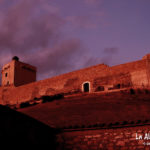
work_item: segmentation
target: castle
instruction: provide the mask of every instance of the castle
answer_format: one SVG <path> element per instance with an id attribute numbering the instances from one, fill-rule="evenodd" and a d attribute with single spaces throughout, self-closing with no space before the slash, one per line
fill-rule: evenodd
<path id="1" fill-rule="evenodd" d="M 150 87 L 150 54 L 148 54 L 140 60 L 119 65 L 110 67 L 108 65 L 102 64 L 97 65 L 79 70 L 71 72 L 50 78 L 40 81 L 36 81 L 36 67 L 30 65 L 19 61 L 19 58 L 15 56 L 10 63 L 3 66 L 2 71 L 2 85 L 0 88 L 0 103 L 5 105 L 6 104 L 16 104 L 31 100 L 32 99 L 37 98 L 44 95 L 52 95 L 62 93 L 71 93 L 69 94 L 87 92 L 93 93 L 92 92 L 108 91 L 125 88 L 134 87 L 146 88 Z"/>
<path id="2" fill-rule="evenodd" d="M 150 110 L 150 103 L 149 99 L 150 93 L 150 54 L 148 54 L 140 60 L 111 67 L 107 65 L 101 64 L 64 74 L 43 80 L 39 81 L 36 81 L 36 68 L 28 64 L 19 61 L 18 57 L 13 57 L 12 61 L 4 66 L 2 70 L 2 85 L 0 88 L 0 103 L 3 105 L 15 105 L 27 104 L 27 102 L 32 102 L 36 104 L 26 106 L 28 107 L 19 107 L 14 111 L 21 116 L 14 116 L 11 108 L 8 112 L 5 106 L 1 107 L 1 125 L 5 132 L 9 129 L 10 142 L 12 140 L 12 135 L 16 135 L 16 129 L 20 128 L 19 135 L 26 135 L 28 140 L 30 139 L 28 135 L 31 135 L 31 141 L 39 143 L 41 141 L 50 143 L 55 140 L 58 145 L 58 150 L 70 150 L 74 149 L 93 150 L 99 150 L 141 149 L 149 149 L 150 140 L 144 139 L 138 139 L 137 135 L 141 135 L 144 137 L 150 131 L 150 120 L 149 116 Z M 58 94 L 62 94 L 67 95 L 63 98 L 58 100 L 49 100 L 45 102 L 43 96 L 57 95 Z M 26 143 L 26 140 L 21 138 L 17 135 L 13 142 L 16 141 Z M 42 99 L 42 102 L 35 103 L 37 99 Z M 56 129 L 58 132 L 50 132 Z M 24 120 L 23 117 L 29 117 Z M 37 142 L 37 134 L 39 138 Z M 43 124 L 46 128 L 43 129 Z M 39 122 L 34 123 L 35 120 Z"/>

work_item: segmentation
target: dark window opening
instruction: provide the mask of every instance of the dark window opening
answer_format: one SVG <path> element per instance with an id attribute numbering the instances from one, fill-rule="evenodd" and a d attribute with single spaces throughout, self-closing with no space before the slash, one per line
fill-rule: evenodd
<path id="1" fill-rule="evenodd" d="M 7 85 L 9 85 L 9 81 L 7 81 Z"/>
<path id="2" fill-rule="evenodd" d="M 108 90 L 112 90 L 116 88 L 113 87 L 108 87 Z"/>
<path id="3" fill-rule="evenodd" d="M 121 85 L 119 84 L 117 84 L 117 88 L 120 89 Z"/>
<path id="4" fill-rule="evenodd" d="M 117 84 L 113 86 L 113 89 L 120 89 L 121 88 L 121 84 Z"/>
<path id="5" fill-rule="evenodd" d="M 8 75 L 8 73 L 5 73 L 5 77 L 9 76 Z"/>
<path id="6" fill-rule="evenodd" d="M 135 90 L 131 88 L 130 90 L 130 94 L 133 95 L 135 94 Z"/>
<path id="7" fill-rule="evenodd" d="M 104 86 L 98 86 L 96 89 L 96 91 L 104 91 Z"/>
<path id="8" fill-rule="evenodd" d="M 83 86 L 83 91 L 85 92 L 89 92 L 90 89 L 89 84 L 90 83 L 84 83 Z"/>

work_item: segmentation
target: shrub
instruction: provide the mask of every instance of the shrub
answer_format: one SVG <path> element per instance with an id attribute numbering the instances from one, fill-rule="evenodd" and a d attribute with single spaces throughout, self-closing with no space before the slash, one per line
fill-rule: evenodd
<path id="1" fill-rule="evenodd" d="M 145 120 L 144 123 L 148 123 L 149 121 L 150 120 Z"/>
<path id="2" fill-rule="evenodd" d="M 135 124 L 134 121 L 131 121 L 130 124 Z"/>
<path id="3" fill-rule="evenodd" d="M 137 89 L 137 93 L 140 94 L 142 94 L 142 90 L 141 89 Z"/>
<path id="4" fill-rule="evenodd" d="M 109 126 L 107 127 L 112 127 L 114 125 L 111 123 L 107 125 Z"/>
<path id="5" fill-rule="evenodd" d="M 42 96 L 41 99 L 43 99 L 43 103 L 50 101 L 52 101 L 52 97 L 50 96 L 44 95 L 46 96 Z"/>
<path id="6" fill-rule="evenodd" d="M 121 123 L 117 122 L 113 125 L 117 125 L 116 126 L 120 124 Z"/>
<path id="7" fill-rule="evenodd" d="M 129 123 L 127 121 L 122 121 L 124 122 L 121 124 L 125 125 Z"/>
<path id="8" fill-rule="evenodd" d="M 135 94 L 135 90 L 131 88 L 130 90 L 130 94 L 133 95 Z"/>
<path id="9" fill-rule="evenodd" d="M 139 120 L 138 119 L 137 124 L 141 123 L 141 120 Z"/>
<path id="10" fill-rule="evenodd" d="M 30 106 L 29 102 L 23 102 L 25 103 L 21 103 L 20 106 L 22 108 Z"/>
<path id="11" fill-rule="evenodd" d="M 149 94 L 149 90 L 147 89 L 145 89 L 145 94 Z"/>

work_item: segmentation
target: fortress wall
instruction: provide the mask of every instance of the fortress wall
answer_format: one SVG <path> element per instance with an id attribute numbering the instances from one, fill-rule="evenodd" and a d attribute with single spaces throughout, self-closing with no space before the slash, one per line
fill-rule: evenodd
<path id="1" fill-rule="evenodd" d="M 144 139 L 146 133 L 150 133 L 150 125 L 145 125 L 147 126 L 126 127 L 123 128 L 109 129 L 84 130 L 79 131 L 63 132 L 62 134 L 58 135 L 58 141 L 61 143 L 60 148 L 61 149 L 68 149 L 66 150 L 79 149 L 90 150 L 105 149 L 117 150 L 124 149 L 133 149 L 137 150 L 140 149 L 144 149 L 144 148 L 148 150 L 149 149 L 150 141 L 150 140 Z M 140 136 L 139 135 L 142 135 L 142 139 L 137 139 L 135 138 Z M 149 145 L 146 145 L 146 144 L 149 144 Z M 137 132 L 137 137 L 136 135 Z"/>
<path id="2" fill-rule="evenodd" d="M 106 68 L 106 66 L 102 65 L 98 65 L 91 68 L 88 68 L 77 71 L 72 72 L 58 76 L 48 79 L 47 79 L 32 83 L 17 87 L 7 88 L 2 87 L 2 92 L 4 88 L 5 90 L 6 91 L 2 94 L 6 101 L 10 101 L 11 103 L 11 104 L 19 102 L 22 102 L 30 100 L 35 97 L 48 94 L 50 95 L 64 92 L 68 92 L 72 90 L 81 90 L 81 86 L 84 81 L 91 81 L 92 83 L 93 77 L 93 76 L 98 75 L 98 73 Z M 96 73 L 94 74 L 93 72 L 95 71 Z M 1 101 L 3 101 L 2 99 Z"/>
<path id="3" fill-rule="evenodd" d="M 148 79 L 148 84 L 150 87 L 150 59 L 147 59 L 146 62 L 146 68 Z"/>
<path id="4" fill-rule="evenodd" d="M 99 85 L 112 85 L 114 86 L 119 84 L 124 87 L 139 86 L 148 86 L 147 70 L 146 65 L 146 60 L 139 60 L 141 61 L 137 61 L 128 63 L 115 66 L 109 67 L 107 72 L 108 73 L 101 76 L 95 78 L 93 84 L 93 85 L 95 88 Z"/>
<path id="5" fill-rule="evenodd" d="M 114 66 L 111 67 L 112 71 L 112 73 L 118 72 L 119 73 L 131 72 L 138 69 L 138 70 L 143 69 L 145 68 L 146 64 L 146 58 L 145 60 L 143 59 L 141 60 L 140 60 L 132 62 L 127 63 Z"/>
<path id="6" fill-rule="evenodd" d="M 146 69 L 143 70 L 135 71 L 131 73 L 131 80 L 133 85 L 137 87 L 139 86 L 146 87 L 148 86 L 148 82 L 147 73 Z"/>
<path id="7" fill-rule="evenodd" d="M 9 102 L 9 100 L 11 104 L 15 103 L 19 103 L 23 102 L 28 101 L 36 97 L 39 97 L 43 95 L 51 95 L 61 93 L 74 92 L 76 91 L 81 92 L 83 82 L 87 81 L 91 82 L 91 90 L 92 92 L 96 90 L 96 88 L 100 85 L 108 85 L 123 84 L 126 86 L 130 86 L 131 84 L 136 85 L 147 84 L 146 60 L 141 60 L 134 62 L 120 65 L 112 67 L 109 67 L 105 65 L 98 65 L 91 67 L 72 72 L 57 76 L 51 78 L 28 84 L 17 87 L 11 87 L 7 88 L 5 87 L 1 87 L 2 93 L 1 102 L 4 101 Z"/>

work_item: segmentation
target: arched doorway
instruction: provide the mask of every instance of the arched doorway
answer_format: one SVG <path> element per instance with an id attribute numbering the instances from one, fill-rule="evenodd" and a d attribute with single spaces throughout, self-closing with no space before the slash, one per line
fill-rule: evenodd
<path id="1" fill-rule="evenodd" d="M 90 92 L 90 82 L 84 82 L 83 85 L 83 92 Z"/>

